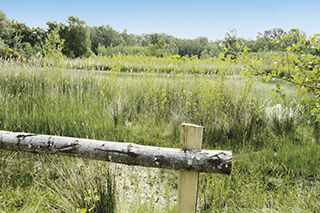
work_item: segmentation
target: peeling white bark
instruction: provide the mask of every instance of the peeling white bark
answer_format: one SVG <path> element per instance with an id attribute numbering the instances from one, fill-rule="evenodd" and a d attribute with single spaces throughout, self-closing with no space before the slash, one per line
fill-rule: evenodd
<path id="1" fill-rule="evenodd" d="M 41 135 L 26 133 L 17 133 L 4 131 L 0 131 L 0 149 L 8 150 L 21 151 L 35 153 L 41 153 L 63 155 L 106 161 L 131 165 L 179 170 L 184 170 L 200 172 L 224 174 L 230 174 L 232 162 L 232 151 L 208 150 L 189 150 L 144 146 L 131 143 L 126 143 L 102 141 L 76 138 L 45 135 Z"/>

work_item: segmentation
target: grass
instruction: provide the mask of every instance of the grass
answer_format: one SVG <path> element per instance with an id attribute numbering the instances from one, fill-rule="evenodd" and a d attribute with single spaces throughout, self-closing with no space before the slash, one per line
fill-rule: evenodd
<path id="1" fill-rule="evenodd" d="M 281 85 L 286 93 L 286 99 L 273 102 L 272 95 L 268 92 L 275 84 L 263 84 L 257 80 L 253 85 L 240 77 L 227 77 L 220 75 L 209 77 L 198 75 L 156 75 L 148 73 L 143 75 L 121 75 L 115 71 L 120 67 L 115 67 L 109 73 L 85 72 L 61 72 L 33 69 L 25 65 L 12 66 L 2 64 L 0 71 L 0 129 L 6 130 L 114 141 L 126 141 L 140 144 L 176 148 L 180 146 L 180 123 L 189 122 L 206 126 L 203 149 L 217 149 L 232 150 L 234 154 L 233 168 L 230 176 L 223 176 L 208 174 L 200 174 L 198 212 L 319 212 L 319 156 L 317 152 L 320 148 L 318 138 L 317 124 L 312 124 L 312 119 L 307 107 L 296 107 L 307 103 L 294 100 L 294 89 L 289 85 Z M 79 209 L 91 209 L 100 213 L 105 207 L 120 212 L 175 212 L 176 206 L 172 197 L 177 191 L 177 172 L 162 170 L 155 172 L 138 170 L 138 174 L 146 174 L 141 179 L 131 170 L 121 171 L 122 190 L 130 191 L 135 199 L 116 203 L 120 196 L 116 191 L 117 172 L 113 171 L 107 163 L 81 159 L 0 151 L 0 182 L 1 186 L 0 199 L 0 212 L 75 212 Z M 297 117 L 290 117 L 287 110 L 281 118 L 265 111 L 274 104 L 280 104 L 285 109 L 297 109 Z M 146 199 L 142 193 L 142 179 L 150 186 L 151 195 Z M 152 187 L 158 187 L 163 195 L 157 197 L 157 191 Z M 155 204 L 158 198 L 164 199 L 160 206 Z"/>
<path id="2" fill-rule="evenodd" d="M 114 184 L 108 168 L 107 163 L 80 159 L 75 159 L 59 156 L 33 155 L 26 153 L 21 153 L 2 151 L 0 152 L 1 164 L 1 188 L 0 199 L 1 203 L 0 212 L 77 212 L 77 208 L 82 209 L 88 209 L 95 207 L 93 212 L 112 212 L 115 207 L 115 201 Z M 96 194 L 99 199 L 94 201 L 88 201 L 88 197 L 95 197 Z M 87 191 L 95 192 L 94 196 Z"/>
<path id="3" fill-rule="evenodd" d="M 65 67 L 69 69 L 88 70 L 98 70 L 107 71 L 113 68 L 111 66 L 117 65 L 122 72 L 136 73 L 147 72 L 162 73 L 166 74 L 168 73 L 172 74 L 187 73 L 198 73 L 200 72 L 208 74 L 213 74 L 221 72 L 225 73 L 227 75 L 239 74 L 243 65 L 240 60 L 236 61 L 232 66 L 226 61 L 224 65 L 217 57 L 206 57 L 200 60 L 196 57 L 189 57 L 187 56 L 181 57 L 177 55 L 161 57 L 149 56 L 135 54 L 123 55 L 120 53 L 116 54 L 109 54 L 109 56 L 99 56 L 86 59 L 64 59 Z M 284 54 L 281 52 L 265 52 L 261 53 L 250 53 L 250 57 L 254 60 L 259 60 L 263 62 L 263 69 L 268 69 L 272 63 L 273 58 Z M 226 64 L 228 64 L 228 69 L 224 69 Z"/>

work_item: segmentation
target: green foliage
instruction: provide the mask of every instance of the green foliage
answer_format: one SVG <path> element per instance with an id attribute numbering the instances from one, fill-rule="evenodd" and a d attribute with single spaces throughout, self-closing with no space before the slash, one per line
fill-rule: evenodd
<path id="1" fill-rule="evenodd" d="M 4 50 L 2 49 L 6 47 L 6 46 L 3 40 L 0 38 L 0 50 Z M 2 55 L 1 57 L 3 57 Z"/>
<path id="2" fill-rule="evenodd" d="M 59 32 L 60 28 L 60 24 L 58 24 L 56 28 L 52 30 L 52 32 L 45 39 L 45 41 L 42 45 L 42 51 L 44 55 L 44 64 L 43 66 L 48 69 L 50 69 L 48 71 L 54 70 L 55 73 L 59 73 L 63 67 L 62 58 L 63 57 L 62 52 L 63 47 L 64 43 L 64 40 L 60 38 Z"/>
<path id="3" fill-rule="evenodd" d="M 35 46 L 33 47 L 30 43 L 26 42 L 23 47 L 22 53 L 23 57 L 27 60 L 31 59 L 32 57 L 36 57 L 36 56 L 41 54 L 41 46 Z"/>
<path id="4" fill-rule="evenodd" d="M 134 34 L 128 34 L 126 28 L 120 35 L 121 37 L 124 41 L 126 46 L 135 46 L 137 43 L 136 36 L 135 38 Z"/>
<path id="5" fill-rule="evenodd" d="M 68 26 L 63 27 L 61 31 L 61 38 L 65 39 L 65 45 L 63 49 L 63 53 L 69 57 L 73 58 L 83 56 L 90 56 L 91 47 L 90 34 L 90 27 L 87 25 L 85 21 L 79 19 L 78 17 L 70 16 L 67 20 Z"/>
<path id="6" fill-rule="evenodd" d="M 164 57 L 177 54 L 181 56 L 196 56 L 202 59 L 207 59 L 211 57 L 218 57 L 223 48 L 232 49 L 236 49 L 238 44 L 250 48 L 251 52 L 260 53 L 264 53 L 272 51 L 284 51 L 279 43 L 272 42 L 272 40 L 288 34 L 292 35 L 296 35 L 300 34 L 306 36 L 305 33 L 294 28 L 287 33 L 281 28 L 274 28 L 270 30 L 265 30 L 263 34 L 259 32 L 255 40 L 249 40 L 237 37 L 237 28 L 230 29 L 222 40 L 211 41 L 206 37 L 199 37 L 195 39 L 182 39 L 163 33 L 156 33 L 137 35 L 129 34 L 125 28 L 121 33 L 115 30 L 109 25 L 88 27 L 85 21 L 79 19 L 78 17 L 70 16 L 67 20 L 68 25 L 60 24 L 59 36 L 66 41 L 62 53 L 70 58 L 89 57 L 100 54 L 110 56 L 119 52 L 124 55 L 135 54 L 150 56 Z M 26 24 L 13 20 L 9 20 L 1 10 L 0 27 L 0 36 L 6 45 L 23 55 L 25 43 L 30 43 L 33 48 L 37 49 L 51 31 L 56 28 L 58 23 L 55 21 L 51 22 L 47 21 L 48 30 L 38 28 L 29 28 Z M 311 42 L 308 42 L 304 48 L 304 52 L 319 56 L 320 52 L 316 48 L 312 48 Z M 294 36 L 286 39 L 286 45 L 290 46 L 298 40 L 299 36 Z M 232 53 L 230 51 L 226 51 L 226 56 Z"/>
<path id="7" fill-rule="evenodd" d="M 182 57 L 179 55 L 174 55 L 170 56 L 172 59 L 180 59 Z"/>
<path id="8" fill-rule="evenodd" d="M 50 33 L 54 30 L 58 28 L 58 32 L 60 37 L 64 40 L 64 45 L 62 49 L 63 54 L 64 54 L 68 57 L 72 58 L 83 57 L 88 57 L 92 55 L 91 47 L 90 34 L 90 28 L 85 21 L 79 19 L 78 17 L 70 16 L 67 20 L 68 26 L 61 23 L 53 22 L 47 22 L 48 28 L 48 33 Z"/>
<path id="9" fill-rule="evenodd" d="M 232 49 L 239 48 L 237 47 L 240 42 L 240 40 L 237 35 L 238 30 L 236 28 L 232 28 L 228 30 L 230 31 L 226 33 L 223 41 L 222 42 L 222 43 L 225 48 Z"/>
<path id="10" fill-rule="evenodd" d="M 13 20 L 11 22 L 11 26 L 14 31 L 15 32 L 11 34 L 11 38 L 12 40 L 18 35 L 20 40 L 22 44 L 29 43 L 32 47 L 39 46 L 40 46 L 45 36 L 45 30 L 38 27 L 36 28 L 31 28 L 26 25 L 25 23 L 21 23 L 17 21 Z"/>
<path id="11" fill-rule="evenodd" d="M 200 57 L 201 53 L 205 51 L 210 51 L 209 46 L 209 41 L 207 37 L 199 37 L 195 39 L 176 39 L 176 42 L 175 42 L 178 49 L 178 51 L 177 53 L 182 56 L 186 56 L 187 55 L 191 56 L 192 55 L 198 55 L 196 56 Z"/>
<path id="12" fill-rule="evenodd" d="M 150 44 L 148 47 L 148 49 L 147 56 L 149 56 L 164 57 L 172 55 L 177 53 L 177 50 L 174 44 L 170 45 L 165 43 L 165 38 L 164 40 L 163 38 L 159 40 L 157 44 Z"/>
<path id="13" fill-rule="evenodd" d="M 21 23 L 12 19 L 12 20 L 7 19 L 4 13 L 0 11 L 2 13 L 0 23 L 0 38 L 4 43 L 8 47 L 12 49 L 20 55 L 26 56 L 27 59 L 34 55 L 38 53 L 42 42 L 45 35 L 45 31 L 40 28 L 32 28 L 28 27 L 25 23 Z M 28 50 L 26 54 L 26 52 L 26 46 Z"/>
<path id="14" fill-rule="evenodd" d="M 3 47 L 0 51 L 0 57 L 4 59 L 17 59 L 19 58 L 19 54 L 20 53 L 16 52 L 10 48 Z"/>
<path id="15" fill-rule="evenodd" d="M 0 10 L 0 22 L 3 21 L 5 21 L 7 18 L 4 12 Z"/>
<path id="16" fill-rule="evenodd" d="M 10 25 L 10 21 L 7 17 L 4 12 L 0 10 L 0 37 L 6 44 L 10 43 L 10 36 L 13 32 L 13 30 Z"/>
<path id="17" fill-rule="evenodd" d="M 107 48 L 111 47 L 124 46 L 127 41 L 130 45 L 130 46 L 134 44 L 134 40 L 133 40 L 132 36 L 126 34 L 125 30 L 122 35 L 111 27 L 110 25 L 104 25 L 97 27 L 95 26 L 90 28 L 90 32 L 91 48 L 92 51 L 97 54 L 99 53 L 98 50 L 99 45 L 102 47 Z"/>
<path id="18" fill-rule="evenodd" d="M 245 46 L 243 49 L 243 60 L 246 65 L 244 74 L 248 76 L 253 74 L 263 78 L 265 81 L 269 81 L 271 78 L 280 79 L 290 84 L 295 85 L 298 89 L 297 95 L 303 100 L 309 98 L 313 99 L 310 106 L 314 115 L 316 116 L 316 120 L 320 120 L 320 100 L 319 96 L 320 92 L 320 79 L 319 75 L 320 71 L 320 58 L 317 56 L 310 53 L 306 53 L 306 48 L 309 43 L 313 49 L 320 50 L 320 34 L 316 34 L 308 38 L 298 30 L 287 33 L 282 33 L 279 37 L 275 38 L 273 42 L 278 43 L 283 50 L 284 54 L 274 58 L 271 66 L 272 70 L 268 72 L 261 68 L 263 64 L 262 61 L 250 59 L 248 52 L 249 48 Z M 282 99 L 286 98 L 281 92 L 280 84 L 278 84 L 276 90 L 270 91 L 273 93 L 277 92 Z M 236 47 L 241 53 L 240 45 Z"/>

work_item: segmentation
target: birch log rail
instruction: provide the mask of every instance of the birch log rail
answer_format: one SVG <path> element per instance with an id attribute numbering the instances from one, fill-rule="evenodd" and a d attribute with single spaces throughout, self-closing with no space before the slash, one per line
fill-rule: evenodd
<path id="1" fill-rule="evenodd" d="M 63 155 L 106 161 L 131 165 L 136 165 L 150 167 L 162 168 L 176 170 L 182 170 L 200 172 L 224 174 L 230 174 L 232 162 L 232 151 L 208 150 L 192 150 L 154 147 L 150 146 L 144 146 L 131 143 L 123 143 L 65 137 L 12 132 L 4 131 L 0 131 L 0 149 L 7 150 L 21 151 L 35 153 Z"/>

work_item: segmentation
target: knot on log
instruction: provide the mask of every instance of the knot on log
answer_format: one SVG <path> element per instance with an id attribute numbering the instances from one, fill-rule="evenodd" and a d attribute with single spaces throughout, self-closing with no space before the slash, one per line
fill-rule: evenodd
<path id="1" fill-rule="evenodd" d="M 130 143 L 127 147 L 127 152 L 128 156 L 133 157 L 134 157 L 134 158 L 138 156 L 140 154 L 134 153 L 135 152 L 131 151 L 131 148 L 134 146 L 131 144 Z"/>
<path id="2" fill-rule="evenodd" d="M 225 152 L 221 152 L 209 157 L 208 161 L 216 167 L 216 168 L 220 170 L 224 173 L 228 175 L 230 175 L 231 171 L 232 163 L 232 158 L 229 157 L 231 156 L 227 156 Z"/>

